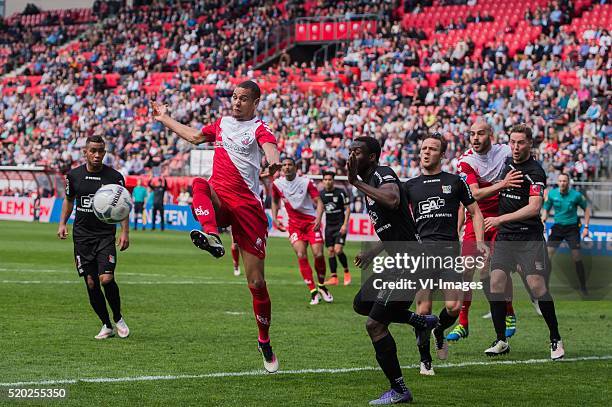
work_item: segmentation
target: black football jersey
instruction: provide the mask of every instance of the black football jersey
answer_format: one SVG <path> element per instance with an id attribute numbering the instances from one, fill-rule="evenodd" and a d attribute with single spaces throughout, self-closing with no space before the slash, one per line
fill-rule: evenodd
<path id="1" fill-rule="evenodd" d="M 103 164 L 102 170 L 94 173 L 87 171 L 86 165 L 82 165 L 69 171 L 66 177 L 66 197 L 69 199 L 74 199 L 76 211 L 73 232 L 74 241 L 81 240 L 98 239 L 98 238 L 115 234 L 116 226 L 112 224 L 108 224 L 99 220 L 93 212 L 92 205 L 93 197 L 95 193 L 101 186 L 111 184 L 117 184 L 125 186 L 125 182 L 123 176 L 117 171 Z"/>
<path id="2" fill-rule="evenodd" d="M 349 204 L 349 198 L 347 193 L 342 189 L 336 187 L 331 191 L 326 191 L 324 188 L 320 193 L 320 197 L 324 205 L 326 217 L 326 227 L 328 226 L 332 227 L 341 225 L 344 221 L 344 215 L 346 208 Z"/>
<path id="3" fill-rule="evenodd" d="M 543 196 L 546 185 L 546 174 L 542 167 L 531 157 L 523 163 L 515 164 L 511 157 L 507 159 L 506 164 L 501 174 L 501 179 L 503 179 L 509 171 L 514 170 L 522 171 L 523 179 L 522 185 L 518 188 L 507 188 L 500 191 L 499 196 L 499 214 L 502 215 L 515 212 L 528 205 L 530 196 Z M 543 234 L 543 224 L 539 214 L 531 218 L 522 221 L 505 223 L 500 226 L 499 233 Z"/>
<path id="4" fill-rule="evenodd" d="M 475 201 L 467 184 L 460 176 L 445 172 L 441 172 L 435 175 L 423 175 L 409 180 L 403 184 L 403 191 L 406 196 L 406 202 L 411 205 L 419 236 L 422 241 L 458 241 L 459 237 L 457 232 L 459 204 L 467 206 Z"/>
<path id="5" fill-rule="evenodd" d="M 381 241 L 385 242 L 418 241 L 418 237 L 415 224 L 406 202 L 404 194 L 401 193 L 401 183 L 395 172 L 389 166 L 378 166 L 368 180 L 364 180 L 369 185 L 378 188 L 383 185 L 389 183 L 395 183 L 400 189 L 400 203 L 397 209 L 391 209 L 381 206 L 373 200 L 366 196 L 366 205 L 368 213 L 376 233 Z"/>

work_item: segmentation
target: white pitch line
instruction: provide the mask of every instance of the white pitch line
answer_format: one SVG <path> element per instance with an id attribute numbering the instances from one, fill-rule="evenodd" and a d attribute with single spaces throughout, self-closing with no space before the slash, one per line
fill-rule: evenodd
<path id="1" fill-rule="evenodd" d="M 213 378 L 256 376 L 264 376 L 269 374 L 261 370 L 250 370 L 252 371 L 234 372 L 222 372 L 202 374 L 178 375 L 155 375 L 109 378 L 87 378 L 31 381 L 27 381 L 8 383 L 0 383 L 0 387 L 7 387 L 49 385 L 74 384 L 79 382 L 96 383 L 116 383 L 150 381 L 154 381 Z M 459 368 L 473 366 L 510 365 L 557 363 L 568 363 L 586 361 L 595 361 L 612 360 L 612 355 L 605 355 L 603 356 L 591 356 L 570 358 L 566 358 L 559 361 L 552 361 L 548 359 L 506 360 L 480 362 L 476 361 L 472 362 L 450 363 L 435 365 L 435 368 Z M 379 367 L 369 366 L 365 367 L 341 368 L 300 369 L 296 370 L 281 370 L 274 374 L 281 375 L 319 374 L 322 373 L 332 374 L 336 374 L 367 371 L 379 371 Z M 401 367 L 404 369 L 417 369 L 418 365 L 409 365 Z"/>
<path id="2" fill-rule="evenodd" d="M 246 284 L 244 280 L 204 280 L 200 281 L 186 280 L 175 281 L 171 280 L 167 281 L 128 281 L 120 280 L 119 284 L 132 285 L 244 285 Z M 74 280 L 0 280 L 0 284 L 15 284 L 30 285 L 43 284 L 47 285 L 54 284 L 58 284 L 62 285 L 67 284 L 83 284 L 79 278 Z M 277 281 L 273 280 L 268 283 L 275 285 L 281 285 L 292 286 L 303 285 L 303 281 Z"/>

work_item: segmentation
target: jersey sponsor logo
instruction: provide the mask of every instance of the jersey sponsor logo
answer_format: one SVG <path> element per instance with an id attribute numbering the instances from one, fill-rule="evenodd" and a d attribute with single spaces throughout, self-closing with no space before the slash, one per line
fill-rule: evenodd
<path id="1" fill-rule="evenodd" d="M 418 204 L 420 214 L 427 214 L 433 211 L 436 211 L 440 209 L 445 206 L 445 200 L 441 198 L 436 196 L 437 197 L 431 197 L 424 201 L 420 201 Z"/>
<path id="2" fill-rule="evenodd" d="M 330 202 L 331 203 L 326 204 L 325 207 L 325 211 L 329 213 L 329 212 L 333 212 L 335 209 L 335 204 Z"/>
<path id="3" fill-rule="evenodd" d="M 376 224 L 378 221 L 378 214 L 375 212 L 370 210 L 369 212 L 368 210 L 368 214 L 370 218 L 373 225 L 377 225 Z"/>
<path id="4" fill-rule="evenodd" d="M 99 177 L 87 176 L 86 175 L 85 180 L 90 180 L 101 181 L 101 178 Z"/>
<path id="5" fill-rule="evenodd" d="M 249 146 L 252 143 L 253 139 L 253 138 L 249 132 L 245 132 L 241 137 L 240 139 L 240 143 L 245 146 Z"/>
<path id="6" fill-rule="evenodd" d="M 207 210 L 202 209 L 201 205 L 200 207 L 199 205 L 195 210 L 196 215 L 199 216 L 208 216 L 210 212 L 206 209 Z"/>
<path id="7" fill-rule="evenodd" d="M 438 178 L 439 179 L 434 179 L 424 180 L 423 183 L 431 183 L 440 182 L 442 181 Z"/>
<path id="8" fill-rule="evenodd" d="M 264 325 L 270 325 L 269 319 L 265 317 L 260 315 L 256 315 L 256 318 L 258 322 Z"/>
<path id="9" fill-rule="evenodd" d="M 447 194 L 451 194 L 452 188 L 452 186 L 450 185 L 442 185 L 442 193 Z"/>
<path id="10" fill-rule="evenodd" d="M 93 200 L 94 194 L 88 194 L 90 195 L 85 195 L 81 197 L 80 202 L 80 206 L 83 208 L 91 208 Z"/>
<path id="11" fill-rule="evenodd" d="M 250 149 L 246 147 L 243 147 L 235 143 L 233 143 L 229 142 L 224 139 L 221 141 L 216 141 L 215 144 L 215 148 L 224 148 L 233 152 L 243 155 L 249 155 L 250 153 Z"/>

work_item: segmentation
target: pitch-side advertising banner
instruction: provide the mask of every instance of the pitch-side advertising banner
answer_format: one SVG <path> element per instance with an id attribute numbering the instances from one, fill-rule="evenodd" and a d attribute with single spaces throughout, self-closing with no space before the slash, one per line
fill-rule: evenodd
<path id="1" fill-rule="evenodd" d="M 58 198 L 46 198 L 40 199 L 40 204 L 36 206 L 34 198 L 20 198 L 0 196 L 0 220 L 34 221 L 35 210 L 38 209 L 39 222 L 59 223 L 63 199 Z M 165 205 L 164 216 L 165 228 L 171 230 L 188 230 L 200 228 L 198 222 L 194 219 L 189 206 L 171 205 Z M 347 241 L 359 241 L 376 240 L 374 230 L 367 214 L 352 214 L 350 218 Z M 597 242 L 601 241 L 612 242 L 612 225 L 606 224 L 591 224 L 589 230 L 589 240 Z M 153 209 L 149 207 L 144 210 L 143 218 L 138 220 L 138 228 L 152 228 Z M 271 211 L 267 209 L 269 236 L 287 237 L 288 234 L 275 228 L 272 223 Z M 278 215 L 283 224 L 287 224 L 286 213 L 283 208 Z M 156 228 L 160 228 L 161 218 L 161 213 L 156 213 Z M 134 221 L 134 213 L 130 213 L 130 225 L 133 229 Z M 546 223 L 546 234 L 549 234 L 552 223 Z"/>

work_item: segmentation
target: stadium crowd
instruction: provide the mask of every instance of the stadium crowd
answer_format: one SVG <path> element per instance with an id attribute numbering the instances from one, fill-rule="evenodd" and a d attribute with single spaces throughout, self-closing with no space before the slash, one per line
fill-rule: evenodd
<path id="1" fill-rule="evenodd" d="M 150 118 L 149 100 L 166 102 L 175 119 L 198 127 L 229 111 L 229 97 L 237 78 L 253 78 L 265 89 L 258 112 L 276 133 L 283 153 L 298 160 L 302 173 L 318 174 L 327 169 L 343 174 L 351 138 L 362 134 L 377 137 L 383 145 L 382 163 L 390 165 L 402 178 L 418 176 L 417 153 L 419 138 L 428 132 L 439 131 L 450 141 L 444 169 L 453 172 L 459 156 L 467 149 L 466 129 L 476 116 L 485 116 L 493 127 L 499 143 L 506 141 L 506 129 L 522 121 L 534 127 L 538 142 L 534 153 L 553 179 L 563 170 L 581 181 L 609 177 L 611 150 L 609 136 L 608 71 L 612 68 L 609 56 L 612 39 L 605 27 L 592 27 L 581 35 L 562 29 L 573 16 L 570 8 L 558 15 L 556 2 L 527 16 L 531 24 L 541 24 L 544 19 L 556 28 L 545 32 L 514 55 L 502 41 L 491 42 L 478 53 L 470 38 L 462 38 L 450 48 L 422 42 L 426 34 L 420 29 L 405 30 L 389 10 L 398 4 L 387 2 L 377 9 L 368 9 L 364 1 L 347 1 L 336 7 L 341 14 L 384 11 L 389 18 L 380 22 L 377 33 L 352 41 L 333 59 L 318 68 L 313 64 L 283 63 L 262 73 L 242 63 L 243 53 L 274 24 L 287 24 L 295 16 L 323 14 L 299 1 L 283 3 L 281 8 L 268 1 L 199 1 L 192 8 L 155 6 L 128 9 L 120 8 L 117 14 L 107 13 L 99 25 L 93 26 L 77 41 L 62 48 L 48 46 L 20 61 L 29 60 L 22 78 L 40 78 L 35 84 L 29 79 L 3 81 L 0 108 L 0 165 L 43 165 L 65 172 L 79 161 L 86 136 L 99 133 L 109 141 L 106 162 L 126 174 L 185 175 L 191 147 Z M 314 79 L 333 84 L 321 92 L 296 85 Z M 574 72 L 577 79 L 569 84 L 560 80 L 565 72 Z M 164 74 L 162 82 L 153 81 L 154 74 Z M 427 2 L 413 2 L 417 8 L 427 6 Z"/>

